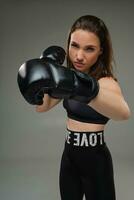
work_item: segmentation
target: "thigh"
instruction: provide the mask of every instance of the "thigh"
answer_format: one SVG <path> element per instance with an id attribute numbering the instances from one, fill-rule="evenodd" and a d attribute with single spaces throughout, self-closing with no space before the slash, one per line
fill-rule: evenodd
<path id="1" fill-rule="evenodd" d="M 94 169 L 92 169 L 92 173 L 90 170 L 90 175 L 88 176 L 89 175 L 83 177 L 83 185 L 86 198 L 86 200 L 91 200 L 89 199 L 96 200 L 114 200 L 116 199 L 115 194 L 114 176 L 113 169 L 113 164 L 111 154 L 107 146 L 106 146 L 99 152 L 98 150 L 98 153 L 94 154 L 94 158 L 92 162 L 95 162 L 93 163 Z"/>
<path id="2" fill-rule="evenodd" d="M 61 199 L 64 200 L 82 200 L 83 196 L 83 191 L 81 181 L 78 173 L 76 168 L 70 160 L 68 155 L 67 155 L 66 151 L 64 151 L 62 157 L 60 171 L 60 187 Z"/>

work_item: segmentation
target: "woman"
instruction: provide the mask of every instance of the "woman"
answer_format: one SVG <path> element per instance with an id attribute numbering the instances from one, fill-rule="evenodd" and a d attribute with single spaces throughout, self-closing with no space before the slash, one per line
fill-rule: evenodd
<path id="1" fill-rule="evenodd" d="M 104 129 L 109 119 L 118 120 L 127 120 L 130 116 L 130 111 L 121 91 L 119 84 L 113 73 L 112 65 L 113 59 L 112 45 L 107 27 L 102 20 L 94 16 L 87 15 L 81 17 L 75 21 L 71 28 L 68 39 L 67 52 L 67 66 L 84 73 L 88 74 L 98 80 L 99 86 L 99 93 L 88 103 L 84 103 L 71 99 L 64 99 L 63 103 L 64 107 L 67 111 L 68 118 L 67 121 L 67 133 L 64 152 L 61 160 L 60 179 L 61 200 L 82 200 L 84 194 L 87 200 L 91 199 L 94 200 L 116 200 L 115 194 L 113 166 L 110 152 L 104 140 Z M 61 101 L 61 99 L 56 99 L 51 97 L 47 94 L 44 94 L 43 105 L 36 105 L 36 112 L 45 112 L 49 110 Z"/>

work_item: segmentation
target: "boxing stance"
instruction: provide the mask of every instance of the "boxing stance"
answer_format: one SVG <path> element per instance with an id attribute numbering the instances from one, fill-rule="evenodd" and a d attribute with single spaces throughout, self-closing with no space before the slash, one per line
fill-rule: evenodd
<path id="1" fill-rule="evenodd" d="M 69 69 L 60 65 L 64 62 L 64 50 L 60 47 L 54 47 L 52 46 L 45 50 L 42 55 L 41 58 L 32 59 L 27 61 L 23 64 L 21 66 L 19 69 L 18 76 L 18 84 L 21 92 L 24 97 L 30 104 L 41 105 L 43 102 L 43 98 L 44 94 L 48 94 L 52 97 L 57 98 L 70 98 L 83 102 L 87 102 L 87 103 L 97 95 L 99 90 L 99 85 L 96 79 L 95 79 L 84 73 L 74 70 Z M 57 56 L 59 52 L 60 49 L 61 53 Z M 63 57 L 61 58 L 59 60 L 59 57 Z"/>
<path id="2" fill-rule="evenodd" d="M 37 105 L 37 110 L 40 112 L 49 110 L 63 98 L 63 105 L 67 112 L 68 119 L 67 122 L 67 128 L 65 140 L 65 145 L 61 161 L 60 174 L 60 192 L 62 200 L 82 200 L 84 194 L 87 200 L 116 200 L 115 192 L 113 166 L 111 154 L 104 139 L 104 127 L 110 119 L 120 120 L 129 118 L 130 112 L 126 102 L 125 102 L 117 82 L 115 81 L 111 66 L 112 58 L 112 54 L 110 38 L 108 31 L 103 21 L 94 16 L 87 15 L 81 17 L 75 22 L 71 28 L 68 40 L 68 45 L 66 58 L 67 62 L 67 67 L 62 66 L 65 56 L 65 51 L 59 47 L 53 46 L 45 50 L 40 58 L 30 60 L 25 62 L 20 68 L 18 74 L 18 83 L 21 93 L 27 102 L 33 105 Z"/>

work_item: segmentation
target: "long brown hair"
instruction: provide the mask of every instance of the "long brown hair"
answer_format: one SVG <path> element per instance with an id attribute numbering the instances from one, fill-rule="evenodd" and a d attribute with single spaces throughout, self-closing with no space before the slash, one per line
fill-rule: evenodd
<path id="1" fill-rule="evenodd" d="M 100 41 L 100 45 L 102 49 L 103 52 L 102 53 L 99 57 L 97 61 L 91 68 L 89 74 L 97 79 L 101 78 L 102 77 L 113 77 L 116 81 L 116 79 L 113 73 L 113 68 L 112 64 L 115 62 L 113 56 L 113 51 L 112 47 L 111 38 L 108 30 L 106 26 L 102 20 L 95 16 L 89 15 L 84 15 L 86 16 L 82 16 L 75 21 L 70 30 L 67 42 L 67 67 L 72 68 L 73 68 L 73 65 L 69 57 L 69 47 L 71 35 L 73 32 L 79 29 L 85 30 L 91 32 L 92 32 L 97 35 Z"/>

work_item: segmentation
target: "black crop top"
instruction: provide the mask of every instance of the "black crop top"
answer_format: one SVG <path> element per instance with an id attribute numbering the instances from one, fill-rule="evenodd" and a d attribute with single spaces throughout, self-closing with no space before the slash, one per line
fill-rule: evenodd
<path id="1" fill-rule="evenodd" d="M 108 121 L 110 119 L 105 116 L 99 113 L 93 109 L 93 108 L 86 104 L 79 102 L 75 100 L 69 99 L 64 99 L 63 102 L 63 106 L 66 110 L 67 112 L 67 116 L 72 119 L 79 121 L 88 123 L 101 124 L 106 124 Z"/>

